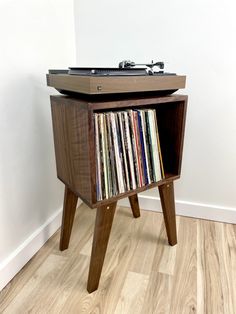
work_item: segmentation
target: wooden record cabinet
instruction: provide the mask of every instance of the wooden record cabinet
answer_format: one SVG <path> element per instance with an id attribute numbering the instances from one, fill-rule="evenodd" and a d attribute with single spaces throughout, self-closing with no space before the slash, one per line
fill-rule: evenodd
<path id="1" fill-rule="evenodd" d="M 104 98 L 99 97 L 79 96 L 72 97 L 66 96 L 51 96 L 51 106 L 56 160 L 57 174 L 58 178 L 65 184 L 64 204 L 60 244 L 60 250 L 68 249 L 78 197 L 82 199 L 90 208 L 96 208 L 96 218 L 87 287 L 89 293 L 95 291 L 98 287 L 111 229 L 117 201 L 122 198 L 128 197 L 134 218 L 140 217 L 140 212 L 137 193 L 153 188 L 158 189 L 160 195 L 166 229 L 169 244 L 173 246 L 177 243 L 175 212 L 174 188 L 173 181 L 180 178 L 187 103 L 187 96 L 179 95 L 163 96 L 147 95 L 143 92 L 142 96 L 129 95 L 125 98 L 114 95 Z M 157 117 L 161 149 L 165 173 L 165 179 L 118 195 L 101 201 L 97 201 L 96 194 L 96 168 L 94 118 L 94 113 L 98 112 L 122 110 L 128 108 L 150 108 L 155 109 Z"/>

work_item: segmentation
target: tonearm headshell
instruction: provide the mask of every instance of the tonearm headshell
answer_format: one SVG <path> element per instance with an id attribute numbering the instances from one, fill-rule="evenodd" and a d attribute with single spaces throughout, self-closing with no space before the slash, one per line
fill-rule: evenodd
<path id="1" fill-rule="evenodd" d="M 164 70 L 164 62 L 153 62 L 153 60 L 152 59 L 151 63 L 144 64 L 146 63 L 140 64 L 142 63 L 136 63 L 132 61 L 128 60 L 124 60 L 119 63 L 119 68 L 131 68 L 137 66 L 143 66 L 147 67 L 146 70 L 149 75 L 155 74 L 154 73 L 154 67 L 158 67 L 162 70 Z M 159 71 L 159 73 L 163 73 L 165 71 Z"/>

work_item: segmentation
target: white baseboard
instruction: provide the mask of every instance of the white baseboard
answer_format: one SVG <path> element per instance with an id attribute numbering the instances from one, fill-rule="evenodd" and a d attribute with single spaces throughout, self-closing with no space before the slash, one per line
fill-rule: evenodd
<path id="1" fill-rule="evenodd" d="M 62 208 L 58 209 L 49 219 L 34 232 L 15 250 L 4 260 L 0 264 L 0 292 L 10 281 L 23 267 L 39 250 L 45 243 L 58 229 L 61 225 L 62 212 Z M 77 206 L 78 206 L 82 203 L 79 198 Z"/>
<path id="2" fill-rule="evenodd" d="M 175 204 L 176 206 L 176 214 L 179 215 L 184 216 L 204 219 L 222 222 L 236 224 L 236 208 L 227 207 L 205 204 L 192 202 L 176 200 Z M 140 208 L 145 210 L 158 211 L 158 212 L 162 211 L 161 206 L 160 199 L 159 197 L 155 197 L 143 195 L 139 195 L 139 200 Z M 129 204 L 128 197 L 119 201 L 119 205 L 124 206 L 130 206 Z"/>
<path id="3" fill-rule="evenodd" d="M 42 225 L 32 234 L 15 250 L 0 264 L 0 292 L 8 283 L 37 252 L 52 235 L 57 231 L 61 224 L 62 208 L 55 213 Z"/>

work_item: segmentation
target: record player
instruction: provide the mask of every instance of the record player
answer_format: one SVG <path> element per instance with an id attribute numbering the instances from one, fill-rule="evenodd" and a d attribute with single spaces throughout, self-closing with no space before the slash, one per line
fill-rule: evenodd
<path id="1" fill-rule="evenodd" d="M 49 70 L 49 74 L 47 74 L 47 85 L 56 88 L 60 93 L 69 95 L 73 94 L 98 95 L 130 93 L 153 93 L 163 95 L 171 94 L 179 89 L 185 88 L 186 76 L 180 75 L 173 73 L 164 72 L 164 62 L 153 62 L 146 64 L 136 64 L 135 62 L 124 60 L 119 63 L 119 67 L 115 68 L 110 67 L 106 68 L 71 67 L 66 70 Z"/>

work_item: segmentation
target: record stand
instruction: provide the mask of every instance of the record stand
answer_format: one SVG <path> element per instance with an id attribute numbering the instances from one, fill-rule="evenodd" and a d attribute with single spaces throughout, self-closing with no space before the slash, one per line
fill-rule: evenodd
<path id="1" fill-rule="evenodd" d="M 155 92 L 151 94 L 143 92 L 131 94 L 111 94 L 107 97 L 76 94 L 72 96 L 65 96 L 61 95 L 51 96 L 51 102 L 53 129 L 57 172 L 57 176 L 65 185 L 63 216 L 61 230 L 60 251 L 68 249 L 78 197 L 91 208 L 96 208 L 96 217 L 87 286 L 88 293 L 95 291 L 98 287 L 115 211 L 118 200 L 128 197 L 134 219 L 140 217 L 140 211 L 138 199 L 138 193 L 153 188 L 159 191 L 169 245 L 173 246 L 177 243 L 175 210 L 174 189 L 173 181 L 180 178 L 186 114 L 187 102 L 187 96 L 174 94 L 162 96 Z M 152 108 L 156 111 L 162 156 L 165 175 L 165 179 L 138 188 L 101 201 L 97 201 L 96 190 L 96 156 L 94 118 L 94 113 L 131 109 L 142 109 Z"/>

